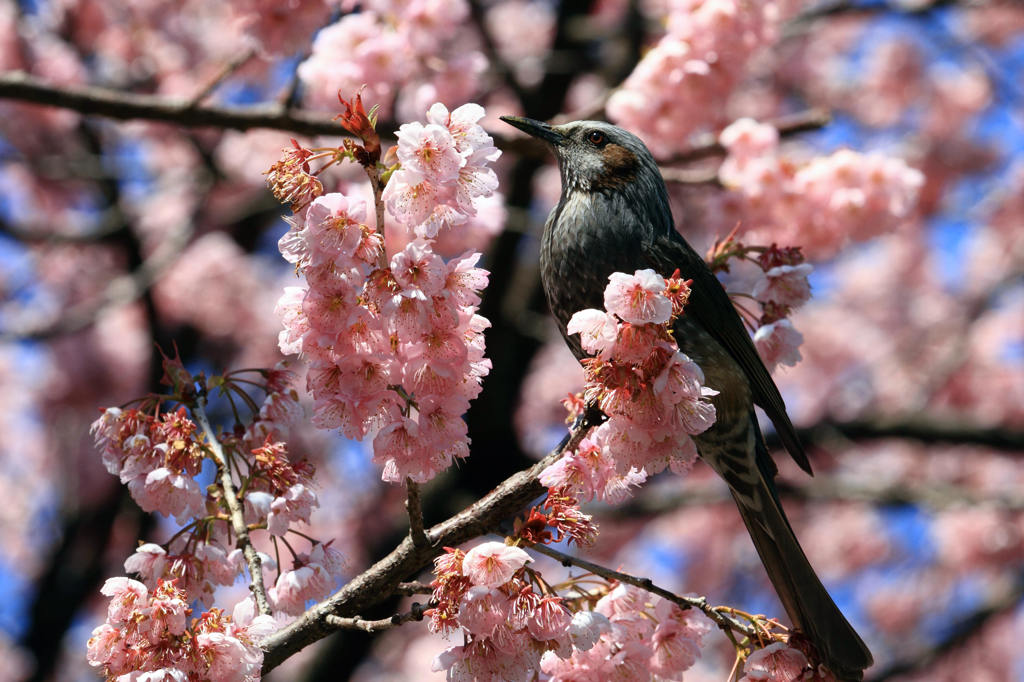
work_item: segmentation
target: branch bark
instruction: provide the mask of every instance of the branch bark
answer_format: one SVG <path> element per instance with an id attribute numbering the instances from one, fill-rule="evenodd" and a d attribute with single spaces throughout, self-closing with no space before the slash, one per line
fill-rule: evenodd
<path id="1" fill-rule="evenodd" d="M 388 618 L 376 620 L 365 620 L 358 616 L 349 618 L 330 615 L 326 617 L 327 624 L 339 629 L 352 629 L 359 630 L 369 633 L 375 633 L 390 629 L 410 621 L 421 621 L 424 617 L 424 612 L 437 604 L 432 601 L 425 606 L 417 602 L 413 603 L 410 611 L 400 614 L 396 614 Z"/>
<path id="2" fill-rule="evenodd" d="M 10 99 L 66 109 L 121 120 L 139 119 L 161 121 L 188 128 L 209 127 L 246 131 L 255 128 L 277 129 L 305 135 L 323 135 L 344 136 L 348 133 L 328 115 L 299 110 L 290 110 L 279 104 L 247 107 L 237 107 L 206 105 L 196 106 L 193 98 L 187 99 L 125 92 L 94 86 L 53 86 L 24 72 L 17 71 L 0 74 L 0 99 Z"/>

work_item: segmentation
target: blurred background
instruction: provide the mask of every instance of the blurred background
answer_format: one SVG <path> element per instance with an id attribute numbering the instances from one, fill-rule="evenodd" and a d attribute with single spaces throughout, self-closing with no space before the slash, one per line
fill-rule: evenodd
<path id="1" fill-rule="evenodd" d="M 642 135 L 665 166 L 678 227 L 700 252 L 735 228 L 743 242 L 805 246 L 815 298 L 792 318 L 803 339 L 801 363 L 774 372 L 817 471 L 813 480 L 779 457 L 783 501 L 810 560 L 876 655 L 871 680 L 1024 680 L 1024 235 L 1024 7 L 1011 0 L 775 0 L 598 0 L 594 2 L 451 0 L 123 0 L 3 0 L 0 11 L 0 509 L 0 681 L 93 680 L 84 645 L 106 606 L 98 591 L 140 541 L 166 541 L 174 522 L 142 513 L 102 466 L 87 430 L 101 409 L 155 390 L 161 373 L 156 347 L 177 346 L 190 369 L 215 372 L 278 363 L 276 300 L 295 275 L 276 250 L 287 212 L 266 190 L 263 175 L 290 140 L 338 145 L 337 93 L 349 96 L 365 83 L 364 101 L 380 106 L 381 132 L 422 117 L 430 104 L 478 102 L 487 108 L 486 125 L 502 149 L 500 192 L 459 235 L 441 235 L 447 256 L 475 247 L 493 275 L 480 312 L 492 322 L 486 341 L 494 367 L 468 416 L 473 455 L 425 488 L 427 523 L 445 519 L 553 446 L 564 432 L 562 397 L 582 386 L 582 375 L 547 316 L 537 273 L 538 236 L 560 185 L 547 153 L 496 120 L 506 113 L 542 119 L 607 118 Z M 688 477 L 658 476 L 619 507 L 591 505 L 602 534 L 588 556 L 667 586 L 756 612 L 782 614 L 724 486 L 700 463 Z M 355 574 L 391 548 L 405 530 L 402 489 L 383 485 L 363 446 L 308 427 L 293 447 L 317 463 L 321 508 L 314 517 L 315 535 L 335 539 Z M 309 648 L 268 677 L 280 680 L 422 680 L 445 642 L 414 622 L 379 636 L 344 631 Z M 718 144 L 718 132 L 742 116 L 769 123 L 778 131 L 741 170 L 736 150 Z M 726 640 L 713 634 L 687 680 L 725 680 L 733 658 Z M 358 167 L 325 177 L 327 188 L 364 193 Z"/>

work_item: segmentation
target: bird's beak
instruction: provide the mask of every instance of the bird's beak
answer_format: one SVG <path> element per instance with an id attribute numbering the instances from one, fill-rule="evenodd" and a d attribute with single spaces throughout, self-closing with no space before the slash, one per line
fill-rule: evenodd
<path id="1" fill-rule="evenodd" d="M 552 145 L 559 146 L 564 142 L 564 136 L 550 125 L 546 123 L 529 118 L 514 116 L 500 116 L 501 120 L 521 130 L 530 135 L 551 143 Z"/>

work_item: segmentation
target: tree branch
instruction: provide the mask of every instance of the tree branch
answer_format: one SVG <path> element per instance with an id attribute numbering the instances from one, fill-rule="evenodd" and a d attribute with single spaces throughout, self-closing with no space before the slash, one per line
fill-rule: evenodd
<path id="1" fill-rule="evenodd" d="M 348 618 L 331 615 L 325 617 L 326 623 L 334 628 L 341 629 L 359 630 L 369 633 L 375 633 L 391 629 L 407 622 L 423 620 L 425 611 L 438 605 L 432 600 L 425 606 L 417 602 L 413 603 L 410 611 L 400 614 L 396 614 L 388 618 L 376 620 L 365 620 L 358 616 Z"/>
<path id="2" fill-rule="evenodd" d="M 844 421 L 825 420 L 809 428 L 798 429 L 798 435 L 805 444 L 823 443 L 838 436 L 852 440 L 864 440 L 890 438 L 914 440 L 927 444 L 940 443 L 976 445 L 1009 452 L 1024 452 L 1024 431 L 997 426 L 987 427 L 956 420 L 941 420 L 925 417 L 898 419 L 872 418 Z M 778 445 L 777 438 L 773 435 L 766 439 L 770 448 Z"/>
<path id="3" fill-rule="evenodd" d="M 650 578 L 641 578 L 614 570 L 586 560 L 563 553 L 546 545 L 538 544 L 528 548 L 532 550 L 550 557 L 558 561 L 564 566 L 576 566 L 604 578 L 635 586 L 673 602 L 685 609 L 695 608 L 699 610 L 722 629 L 737 632 L 753 640 L 758 639 L 758 630 L 753 626 L 744 624 L 721 611 L 719 607 L 710 606 L 705 597 L 683 597 L 654 584 Z"/>
<path id="4" fill-rule="evenodd" d="M 419 485 L 409 477 L 406 480 L 407 494 L 406 507 L 410 523 L 410 530 L 409 535 L 415 547 L 420 548 L 426 547 L 430 544 L 425 532 Z"/>
<path id="5" fill-rule="evenodd" d="M 252 581 L 250 588 L 260 614 L 270 615 L 271 611 L 267 598 L 264 584 L 260 558 L 251 542 L 247 525 L 245 521 L 243 507 L 237 496 L 231 474 L 231 470 L 225 453 L 211 426 L 205 410 L 206 399 L 201 395 L 196 402 L 193 412 L 209 443 L 209 449 L 217 465 L 223 495 L 230 514 L 231 526 L 237 537 L 237 546 L 242 549 L 249 569 Z"/>
<path id="6" fill-rule="evenodd" d="M 780 117 L 766 122 L 778 130 L 780 138 L 788 137 L 801 133 L 819 129 L 829 124 L 832 119 L 831 113 L 825 109 L 817 108 L 813 108 Z M 665 164 L 687 163 L 714 156 L 724 155 L 727 150 L 718 142 L 717 135 L 710 133 L 699 137 L 695 143 L 687 149 L 661 162 Z"/>
<path id="7" fill-rule="evenodd" d="M 447 546 L 455 546 L 488 532 L 544 492 L 537 478 L 541 472 L 560 458 L 565 451 L 575 448 L 593 426 L 593 422 L 585 421 L 563 439 L 561 444 L 535 465 L 510 477 L 487 495 L 458 514 L 426 531 L 430 545 L 416 548 L 410 537 L 406 537 L 390 554 L 353 579 L 331 597 L 313 606 L 290 625 L 264 639 L 261 644 L 265 652 L 263 672 L 271 670 L 297 651 L 331 633 L 335 629 L 327 620 L 328 616 L 352 616 L 393 594 L 403 578 L 421 571 Z"/>
<path id="8" fill-rule="evenodd" d="M 400 582 L 392 593 L 397 595 L 409 596 L 421 594 L 431 594 L 434 590 L 429 584 L 417 581 Z"/>
<path id="9" fill-rule="evenodd" d="M 10 99 L 73 110 L 83 114 L 93 114 L 121 120 L 139 119 L 161 121 L 184 127 L 210 127 L 243 131 L 255 128 L 277 129 L 306 135 L 323 135 L 344 136 L 348 133 L 328 115 L 298 110 L 289 110 L 279 104 L 266 106 L 238 107 L 205 105 L 193 106 L 193 99 L 189 99 L 131 93 L 93 86 L 66 86 L 56 87 L 23 72 L 16 71 L 0 74 L 0 99 Z"/>
<path id="10" fill-rule="evenodd" d="M 1024 511 L 1024 495 L 1014 494 L 995 496 L 979 494 L 962 486 L 946 484 L 898 484 L 876 485 L 852 483 L 836 478 L 819 475 L 796 483 L 786 480 L 775 480 L 780 497 L 825 502 L 858 502 L 874 505 L 913 504 L 935 510 L 982 505 L 989 508 L 1011 511 Z M 629 518 L 653 516 L 688 507 L 702 507 L 710 505 L 731 502 L 732 498 L 726 488 L 717 486 L 694 486 L 672 494 L 639 497 L 622 506 L 607 511 L 608 516 L 616 518 Z"/>

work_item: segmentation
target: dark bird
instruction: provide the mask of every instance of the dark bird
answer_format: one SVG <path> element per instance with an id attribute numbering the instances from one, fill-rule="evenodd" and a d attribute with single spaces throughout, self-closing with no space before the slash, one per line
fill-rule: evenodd
<path id="1" fill-rule="evenodd" d="M 717 414 L 715 425 L 695 438 L 700 456 L 725 480 L 759 555 L 789 617 L 814 646 L 823 663 L 841 680 L 860 680 L 873 661 L 869 650 L 831 599 L 804 554 L 783 511 L 773 483 L 777 470 L 764 444 L 754 412 L 754 404 L 761 407 L 773 423 L 782 442 L 799 466 L 811 474 L 811 467 L 789 419 L 780 394 L 723 287 L 700 256 L 675 229 L 664 181 L 650 152 L 637 136 L 605 122 L 579 121 L 554 126 L 527 118 L 506 116 L 502 120 L 550 144 L 558 161 L 562 185 L 561 198 L 547 219 L 542 238 L 540 262 L 542 282 L 550 309 L 577 359 L 585 356 L 577 337 L 565 335 L 567 322 L 577 310 L 603 307 L 603 294 L 610 274 L 649 268 L 668 278 L 678 267 L 682 277 L 692 279 L 690 300 L 673 330 L 681 350 L 703 368 L 707 385 L 720 392 L 713 399 Z"/>

